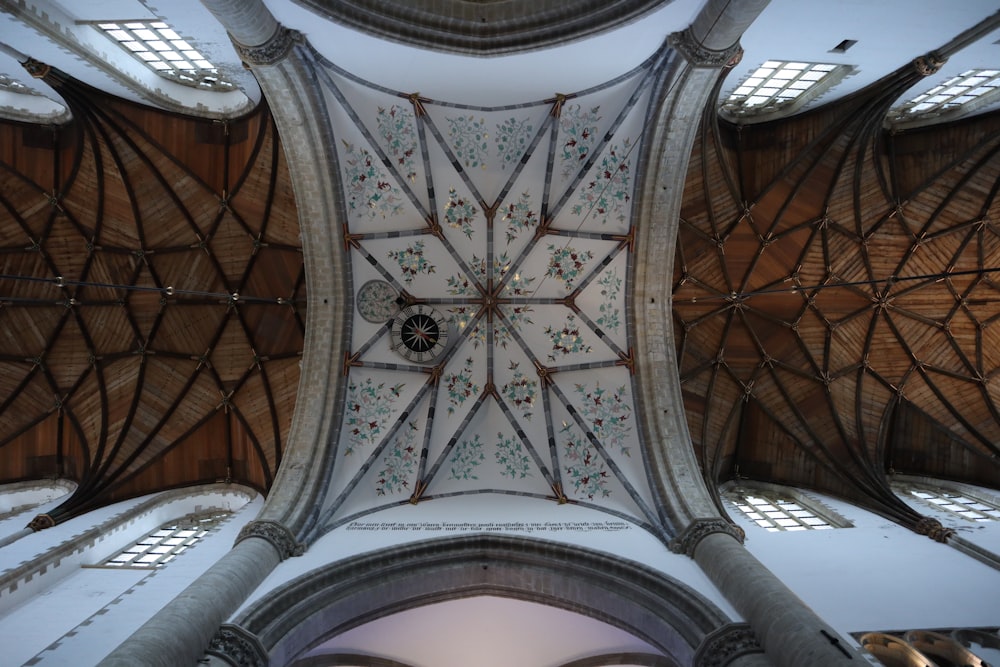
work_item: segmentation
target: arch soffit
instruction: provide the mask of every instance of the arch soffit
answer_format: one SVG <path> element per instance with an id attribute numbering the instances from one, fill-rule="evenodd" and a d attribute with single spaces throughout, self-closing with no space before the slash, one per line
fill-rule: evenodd
<path id="1" fill-rule="evenodd" d="M 502 3 L 418 0 L 395 1 L 373 0 L 295 0 L 315 13 L 341 24 L 395 41 L 433 50 L 480 56 L 503 55 L 550 47 L 602 32 L 636 19 L 673 0 L 511 0 Z"/>
<path id="2" fill-rule="evenodd" d="M 465 537 L 429 540 L 353 557 L 304 574 L 258 600 L 231 621 L 256 637 L 267 651 L 273 664 L 286 664 L 307 649 L 335 635 L 381 617 L 431 603 L 481 595 L 494 595 L 534 602 L 572 611 L 608 623 L 635 635 L 682 663 L 689 662 L 706 634 L 730 621 L 717 606 L 678 580 L 640 564 L 578 547 L 534 539 L 493 535 L 477 535 Z"/>

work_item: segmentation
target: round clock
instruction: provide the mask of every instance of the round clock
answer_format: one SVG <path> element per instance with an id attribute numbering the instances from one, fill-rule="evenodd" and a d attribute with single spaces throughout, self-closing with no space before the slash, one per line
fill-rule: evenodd
<path id="1" fill-rule="evenodd" d="M 390 331 L 392 348 L 399 354 L 410 361 L 421 363 L 432 361 L 444 351 L 448 338 L 448 324 L 444 316 L 432 307 L 421 304 L 415 304 L 399 311 L 393 318 Z"/>
<path id="2" fill-rule="evenodd" d="M 359 312 L 365 320 L 375 323 L 384 323 L 391 319 L 400 308 L 396 301 L 399 296 L 398 291 L 388 282 L 376 279 L 365 282 L 358 291 L 356 303 Z"/>

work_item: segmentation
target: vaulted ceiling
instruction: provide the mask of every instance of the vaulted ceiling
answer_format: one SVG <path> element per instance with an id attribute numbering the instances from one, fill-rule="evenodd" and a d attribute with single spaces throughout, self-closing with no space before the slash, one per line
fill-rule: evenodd
<path id="1" fill-rule="evenodd" d="M 999 331 L 1000 207 L 1000 120 L 995 115 L 923 130 L 892 134 L 881 127 L 892 88 L 909 85 L 917 73 L 905 68 L 864 93 L 811 113 L 764 126 L 738 127 L 718 122 L 707 109 L 687 179 L 674 277 L 675 330 L 690 431 L 710 483 L 741 476 L 826 490 L 887 512 L 896 503 L 886 486 L 886 472 L 898 471 L 995 486 L 1000 478 L 1000 383 Z"/>
<path id="2" fill-rule="evenodd" d="M 274 124 L 265 106 L 248 116 L 221 123 L 170 114 L 115 99 L 51 71 L 46 79 L 72 108 L 73 124 L 45 127 L 8 123 L 1 126 L 0 305 L 0 438 L 4 480 L 59 476 L 79 481 L 72 511 L 121 497 L 192 483 L 231 479 L 266 490 L 280 460 L 295 401 L 305 321 L 304 278 L 295 204 Z"/>
<path id="3" fill-rule="evenodd" d="M 675 333 L 691 436 L 710 486 L 737 475 L 822 489 L 891 515 L 901 511 L 885 483 L 890 470 L 998 485 L 998 292 L 1000 120 L 994 115 L 899 134 L 883 130 L 884 113 L 904 92 L 925 84 L 905 62 L 943 43 L 993 10 L 965 5 L 939 30 L 910 35 L 917 43 L 889 56 L 880 52 L 846 82 L 868 82 L 848 96 L 831 91 L 806 113 L 770 123 L 737 126 L 718 120 L 715 100 L 705 109 L 687 177 L 673 281 Z M 81 482 L 67 513 L 140 493 L 223 478 L 269 489 L 288 437 L 306 328 L 305 283 L 294 194 L 267 103 L 241 118 L 198 119 L 122 100 L 53 69 L 39 81 L 65 101 L 74 121 L 60 126 L 4 123 L 0 135 L 0 481 L 59 475 Z M 644 115 L 621 113 L 644 71 L 607 87 L 587 88 L 630 70 L 663 41 L 647 20 L 620 64 L 599 48 L 547 78 L 530 75 L 545 52 L 524 55 L 517 109 L 506 105 L 490 61 L 435 54 L 410 62 L 388 43 L 379 53 L 399 67 L 383 68 L 371 49 L 351 48 L 328 66 L 324 85 L 337 132 L 346 201 L 360 191 L 344 235 L 355 254 L 354 287 L 380 281 L 407 306 L 421 302 L 443 311 L 459 331 L 462 307 L 470 313 L 447 379 L 469 396 L 441 394 L 435 424 L 421 369 L 390 354 L 391 323 L 355 316 L 352 359 L 344 366 L 359 404 L 364 387 L 405 385 L 398 399 L 421 409 L 412 437 L 441 443 L 426 462 L 443 493 L 484 488 L 485 482 L 454 479 L 456 455 L 474 450 L 473 431 L 516 444 L 537 485 L 505 481 L 500 460 L 485 467 L 498 488 L 555 498 L 572 487 L 567 466 L 543 447 L 552 430 L 579 428 L 576 389 L 595 390 L 563 369 L 548 420 L 528 420 L 515 397 L 498 398 L 518 382 L 510 362 L 532 369 L 563 365 L 602 370 L 615 388 L 627 386 L 628 336 L 597 324 L 604 313 L 599 273 L 569 286 L 533 234 L 544 223 L 551 238 L 581 246 L 627 287 L 628 209 L 607 228 L 592 213 L 573 214 L 602 160 L 611 166 L 627 140 L 637 145 Z M 394 448 L 380 435 L 376 451 L 339 471 L 337 492 L 364 486 L 371 493 L 357 506 L 332 493 L 327 519 L 336 522 L 384 501 Z M 592 114 L 603 137 L 581 171 L 547 168 L 575 127 L 552 112 Z M 748 67 L 783 53 L 761 53 L 767 34 L 795 16 L 787 3 L 776 0 L 745 38 L 749 53 L 715 91 L 722 96 Z M 621 452 L 603 453 L 609 483 L 627 502 L 612 509 L 644 521 L 645 490 L 628 482 L 643 476 Z M 491 282 L 522 266 L 550 285 L 519 304 L 494 305 Z M 478 124 L 487 130 L 488 173 L 455 140 Z M 845 24 L 820 18 L 802 28 L 827 50 L 844 36 Z M 395 223 L 370 197 L 394 188 L 405 220 Z M 675 2 L 660 11 L 682 28 L 698 3 Z M 385 165 L 379 151 L 398 165 L 368 193 L 366 167 Z M 288 26 L 311 14 L 293 3 L 269 3 Z M 532 307 L 534 320 L 515 331 L 513 307 Z M 409 98 L 416 71 L 437 88 Z M 506 164 L 498 130 L 505 127 L 517 147 Z M 401 499 L 424 493 L 411 482 L 390 490 Z M 473 342 L 506 331 L 511 347 Z M 642 14 L 650 3 L 624 2 L 623 17 Z M 346 422 L 340 438 L 350 451 L 353 425 Z M 587 91 L 564 105 L 555 94 Z M 463 227 L 463 211 L 483 228 Z"/>

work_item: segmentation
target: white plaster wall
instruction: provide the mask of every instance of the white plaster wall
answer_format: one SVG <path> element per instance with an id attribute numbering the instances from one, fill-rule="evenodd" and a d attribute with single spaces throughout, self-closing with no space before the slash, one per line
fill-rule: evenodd
<path id="1" fill-rule="evenodd" d="M 855 524 L 852 528 L 818 531 L 768 533 L 733 508 L 730 515 L 747 532 L 746 547 L 833 627 L 843 633 L 881 630 L 997 626 L 1000 622 L 1000 573 L 947 545 L 938 543 L 878 516 L 841 501 L 812 493 L 807 493 Z M 921 507 L 922 513 L 938 517 L 944 525 L 956 528 L 964 536 L 973 530 L 981 545 L 996 544 L 1000 533 L 1000 523 L 975 524 Z"/>
<path id="2" fill-rule="evenodd" d="M 61 665 L 76 667 L 95 664 L 131 634 L 165 604 L 230 550 L 239 530 L 259 513 L 264 500 L 258 495 L 240 509 L 218 529 L 164 567 L 156 570 L 116 569 L 76 567 L 42 592 L 21 603 L 0 617 L 0 645 L 5 646 L 0 665 Z M 167 520 L 195 511 L 194 504 L 205 504 L 205 495 L 193 502 L 172 504 L 141 523 L 148 526 L 138 537 Z M 83 516 L 88 527 L 101 522 L 91 515 L 100 514 L 110 516 L 143 500 L 137 499 Z M 121 534 L 115 534 L 113 541 L 118 544 Z M 170 512 L 170 516 L 162 517 L 163 512 Z M 59 526 L 36 535 L 56 530 Z"/>
<path id="3" fill-rule="evenodd" d="M 312 570 L 355 555 L 415 541 L 479 533 L 513 535 L 573 544 L 638 562 L 669 575 L 703 595 L 734 620 L 742 619 L 690 558 L 672 553 L 663 543 L 640 526 L 626 522 L 606 513 L 570 504 L 564 505 L 522 497 L 479 494 L 450 498 L 441 498 L 416 505 L 405 504 L 368 515 L 328 533 L 312 545 L 303 556 L 284 560 L 244 604 L 242 609 L 294 578 Z"/>
<path id="4" fill-rule="evenodd" d="M 240 486 L 229 490 L 222 488 L 194 491 L 189 495 L 174 497 L 139 514 L 135 514 L 137 506 L 154 496 L 141 497 L 96 510 L 45 530 L 30 534 L 0 550 L 0 576 L 17 567 L 38 561 L 53 548 L 69 544 L 74 548 L 62 557 L 0 590 L 0 614 L 6 613 L 14 607 L 45 591 L 61 579 L 75 572 L 79 566 L 97 563 L 142 537 L 166 521 L 212 507 L 235 510 L 244 505 L 253 492 Z M 114 521 L 114 525 L 107 528 L 91 542 L 83 533 L 106 521 Z"/>

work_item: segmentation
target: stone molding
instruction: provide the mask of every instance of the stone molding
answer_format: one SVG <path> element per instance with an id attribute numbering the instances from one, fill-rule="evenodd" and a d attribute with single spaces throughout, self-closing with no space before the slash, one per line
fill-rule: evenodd
<path id="1" fill-rule="evenodd" d="M 51 66 L 43 62 L 30 57 L 27 60 L 21 63 L 24 68 L 33 78 L 44 79 L 51 71 Z"/>
<path id="2" fill-rule="evenodd" d="M 282 560 L 295 556 L 301 556 L 305 550 L 305 545 L 297 541 L 289 529 L 279 522 L 268 520 L 256 520 L 245 525 L 241 530 L 235 541 L 234 546 L 245 539 L 252 537 L 259 537 L 270 543 L 278 552 Z"/>
<path id="3" fill-rule="evenodd" d="M 693 663 L 694 667 L 725 667 L 733 662 L 737 658 L 750 653 L 763 653 L 763 649 L 749 624 L 743 623 L 732 623 L 721 627 L 706 636 L 702 643 L 696 651 Z"/>
<path id="4" fill-rule="evenodd" d="M 913 64 L 915 71 L 922 76 L 929 76 L 936 73 L 947 62 L 947 58 L 943 57 L 936 52 L 933 51 L 914 59 Z"/>
<path id="5" fill-rule="evenodd" d="M 724 50 L 719 51 L 706 48 L 694 35 L 690 26 L 682 31 L 671 33 L 668 38 L 670 45 L 681 54 L 692 65 L 698 67 L 721 67 L 734 66 L 742 58 L 742 48 L 738 42 Z"/>
<path id="6" fill-rule="evenodd" d="M 945 543 L 955 533 L 954 529 L 945 527 L 936 519 L 931 517 L 923 516 L 917 522 L 914 529 L 918 534 L 925 535 L 938 542 Z"/>
<path id="7" fill-rule="evenodd" d="M 670 0 L 507 0 L 500 2 L 493 0 L 296 0 L 298 4 L 331 21 L 394 41 L 432 50 L 480 56 L 502 55 L 556 46 L 610 30 L 637 19 L 667 4 Z"/>
<path id="8" fill-rule="evenodd" d="M 302 35 L 297 31 L 280 26 L 269 40 L 262 44 L 254 46 L 249 46 L 242 44 L 231 37 L 234 47 L 243 62 L 250 67 L 275 65 L 287 57 L 296 43 L 302 41 Z"/>
<path id="9" fill-rule="evenodd" d="M 669 547 L 672 552 L 693 557 L 696 549 L 701 540 L 711 534 L 718 533 L 723 533 L 731 536 L 741 544 L 745 541 L 745 535 L 742 529 L 726 520 L 721 518 L 696 518 L 675 539 L 670 542 Z"/>
<path id="10" fill-rule="evenodd" d="M 257 637 L 239 626 L 230 624 L 223 624 L 212 639 L 206 652 L 211 655 L 221 658 L 235 667 L 267 667 L 269 659 L 266 651 Z"/>
<path id="11" fill-rule="evenodd" d="M 473 535 L 421 541 L 360 555 L 318 567 L 265 593 L 230 619 L 255 635 L 262 642 L 274 664 L 285 664 L 309 647 L 354 626 L 357 617 L 372 619 L 431 603 L 480 595 L 496 595 L 554 606 L 615 625 L 647 640 L 679 664 L 688 665 L 705 636 L 730 619 L 709 600 L 676 579 L 638 563 L 607 554 L 544 540 L 495 535 Z M 321 617 L 325 620 L 319 626 L 309 620 Z"/>
<path id="12" fill-rule="evenodd" d="M 30 521 L 27 527 L 36 532 L 49 528 L 54 527 L 56 523 L 53 517 L 48 514 L 39 514 Z"/>

